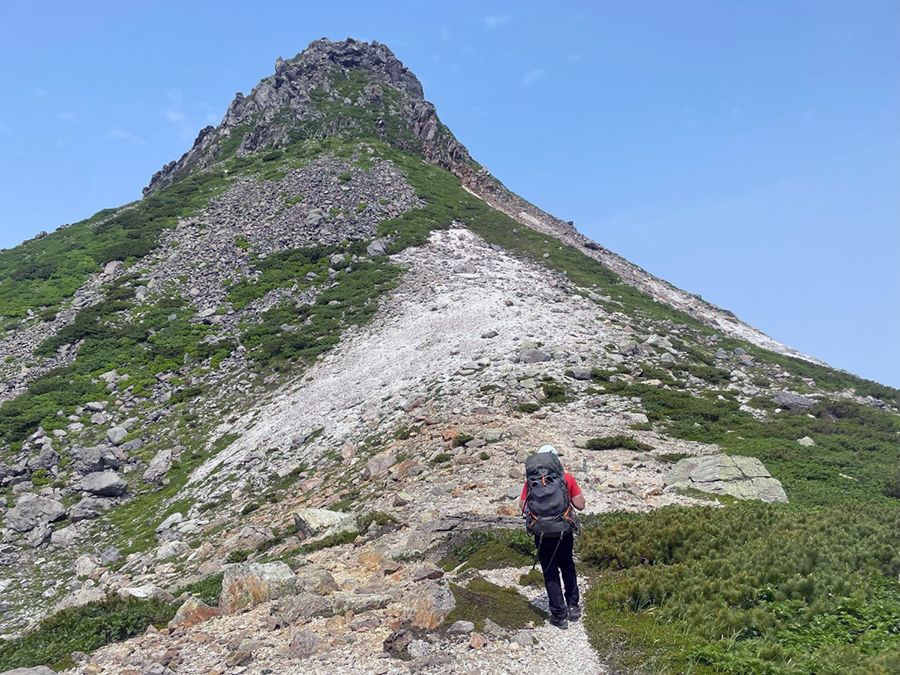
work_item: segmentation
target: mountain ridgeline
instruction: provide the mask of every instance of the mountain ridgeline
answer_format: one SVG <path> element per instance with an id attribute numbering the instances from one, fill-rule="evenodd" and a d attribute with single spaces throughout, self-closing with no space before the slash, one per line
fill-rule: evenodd
<path id="1" fill-rule="evenodd" d="M 900 391 L 838 370 L 782 344 L 726 311 L 645 272 L 514 194 L 474 160 L 439 118 L 417 79 L 384 44 L 320 39 L 233 101 L 219 126 L 203 128 L 189 151 L 154 174 L 140 199 L 0 252 L 0 619 L 0 669 L 46 665 L 69 672 L 290 672 L 305 667 L 336 673 L 371 662 L 374 673 L 495 667 L 517 650 L 517 672 L 544 672 L 535 654 L 590 673 L 614 666 L 629 672 L 892 673 L 900 666 Z M 532 563 L 515 506 L 526 456 L 551 442 L 582 486 L 588 506 L 578 550 L 591 582 L 583 630 L 562 634 L 543 623 L 539 588 L 518 568 Z"/>

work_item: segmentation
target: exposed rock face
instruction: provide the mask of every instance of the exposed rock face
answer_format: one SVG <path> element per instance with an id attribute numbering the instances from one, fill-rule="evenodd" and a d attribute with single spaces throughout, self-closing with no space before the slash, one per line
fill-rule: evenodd
<path id="1" fill-rule="evenodd" d="M 787 497 L 779 481 L 771 476 L 759 460 L 751 457 L 720 455 L 681 459 L 665 477 L 665 483 L 670 486 L 681 488 L 691 488 L 714 494 L 729 495 L 738 499 L 756 499 L 766 502 L 788 502 Z"/>
<path id="2" fill-rule="evenodd" d="M 18 532 L 26 532 L 38 526 L 58 520 L 65 515 L 65 508 L 62 503 L 56 500 L 31 494 L 26 494 L 20 497 L 15 507 L 5 514 L 5 524 Z"/>
<path id="3" fill-rule="evenodd" d="M 421 85 L 416 76 L 397 59 L 389 48 L 375 41 L 368 43 L 350 39 L 339 42 L 322 39 L 311 43 L 304 52 L 291 59 L 275 61 L 275 74 L 262 80 L 247 97 L 237 93 L 218 128 L 208 126 L 201 130 L 191 149 L 177 161 L 170 162 L 154 175 L 143 194 L 148 195 L 169 184 L 189 169 L 204 168 L 223 158 L 223 148 L 232 138 L 240 139 L 236 155 L 241 156 L 266 148 L 277 148 L 295 140 L 298 133 L 311 134 L 315 137 L 338 136 L 347 130 L 342 122 L 328 117 L 322 105 L 322 97 L 350 106 L 368 106 L 400 121 L 410 142 L 419 146 L 427 160 L 460 175 L 471 172 L 469 153 L 439 121 L 434 106 L 425 100 Z M 337 82 L 352 78 L 359 72 L 364 73 L 367 83 L 356 100 L 342 99 Z"/>
<path id="4" fill-rule="evenodd" d="M 296 576 L 287 564 L 279 562 L 265 564 L 247 563 L 230 567 L 225 571 L 219 605 L 222 612 L 229 614 L 248 608 L 263 602 L 296 593 Z"/>

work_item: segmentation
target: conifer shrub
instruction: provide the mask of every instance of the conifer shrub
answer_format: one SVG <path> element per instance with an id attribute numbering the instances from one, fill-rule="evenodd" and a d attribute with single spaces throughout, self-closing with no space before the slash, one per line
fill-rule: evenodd
<path id="1" fill-rule="evenodd" d="M 150 624 L 162 629 L 174 616 L 177 606 L 158 600 L 123 599 L 116 596 L 111 596 L 104 600 L 90 603 L 81 607 L 67 609 L 46 618 L 33 630 L 21 638 L 0 643 L 0 669 L 26 668 L 47 664 L 59 669 L 74 666 L 69 656 L 75 651 L 90 653 L 107 644 L 122 641 L 144 632 Z"/>
<path id="2" fill-rule="evenodd" d="M 224 575 L 223 571 L 200 580 L 181 587 L 172 593 L 176 598 L 185 593 L 189 593 L 209 606 L 217 606 L 221 595 L 222 585 Z"/>
<path id="3" fill-rule="evenodd" d="M 606 437 L 590 438 L 585 443 L 585 448 L 593 450 L 626 449 L 638 451 L 649 451 L 654 448 L 647 444 L 641 442 L 631 436 L 623 435 L 617 435 Z"/>
<path id="4" fill-rule="evenodd" d="M 815 673 L 824 672 L 861 672 L 873 665 L 900 657 L 900 509 L 865 505 L 808 510 L 755 503 L 743 503 L 721 508 L 699 507 L 668 507 L 637 517 L 587 527 L 580 546 L 582 561 L 604 573 L 588 596 L 588 629 L 595 646 L 619 655 L 622 667 L 654 660 L 677 672 L 691 667 L 721 672 Z"/>

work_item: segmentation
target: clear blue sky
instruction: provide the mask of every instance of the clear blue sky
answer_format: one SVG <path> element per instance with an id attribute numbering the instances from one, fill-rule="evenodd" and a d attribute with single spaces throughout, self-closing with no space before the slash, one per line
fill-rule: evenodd
<path id="1" fill-rule="evenodd" d="M 900 386 L 900 62 L 897 0 L 783 2 L 758 0 L 535 3 L 247 2 L 85 2 L 7 3 L 0 33 L 0 208 L 0 246 L 11 246 L 38 232 L 138 198 L 153 171 L 185 151 L 203 124 L 217 124 L 236 91 L 246 93 L 272 70 L 276 56 L 291 57 L 318 37 L 374 39 L 387 44 L 418 75 L 443 120 L 474 155 L 513 190 L 655 274 L 724 307 L 790 345 L 869 378 Z"/>

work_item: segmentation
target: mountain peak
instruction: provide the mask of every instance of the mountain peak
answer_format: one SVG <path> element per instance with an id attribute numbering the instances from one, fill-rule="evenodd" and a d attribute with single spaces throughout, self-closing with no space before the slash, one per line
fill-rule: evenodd
<path id="1" fill-rule="evenodd" d="M 193 170 L 201 170 L 233 156 L 242 156 L 266 149 L 274 149 L 308 139 L 345 138 L 377 138 L 401 149 L 414 152 L 462 177 L 471 172 L 473 163 L 466 150 L 440 121 L 433 105 L 425 100 L 420 81 L 386 46 L 375 41 L 368 43 L 349 38 L 338 42 L 323 38 L 311 43 L 303 52 L 288 60 L 277 58 L 274 73 L 260 81 L 248 96 L 236 95 L 218 127 L 207 126 L 200 131 L 191 149 L 178 160 L 169 163 L 153 176 L 144 193 L 145 197 Z"/>

